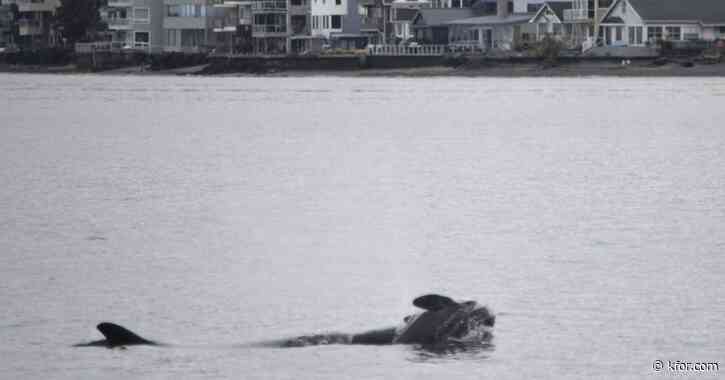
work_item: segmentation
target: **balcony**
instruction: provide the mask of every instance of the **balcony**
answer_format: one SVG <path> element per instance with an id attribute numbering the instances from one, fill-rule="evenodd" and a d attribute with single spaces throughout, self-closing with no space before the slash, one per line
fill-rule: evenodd
<path id="1" fill-rule="evenodd" d="M 36 20 L 28 19 L 19 19 L 17 22 L 18 27 L 18 31 L 21 36 L 26 36 L 43 35 L 43 28 L 41 22 Z"/>
<path id="2" fill-rule="evenodd" d="M 18 7 L 18 12 L 53 12 L 59 5 L 58 1 L 52 0 L 15 0 Z"/>
<path id="3" fill-rule="evenodd" d="M 266 0 L 262 1 L 256 1 L 252 3 L 252 12 L 287 12 L 287 2 L 280 0 Z"/>
<path id="4" fill-rule="evenodd" d="M 108 6 L 110 7 L 125 8 L 132 7 L 133 5 L 133 0 L 108 0 Z"/>
<path id="5" fill-rule="evenodd" d="M 286 25 L 275 25 L 269 24 L 267 25 L 253 25 L 253 36 L 256 37 L 284 36 L 287 34 L 287 29 Z"/>
<path id="6" fill-rule="evenodd" d="M 110 30 L 126 30 L 131 29 L 131 19 L 129 18 L 109 18 L 104 20 L 106 21 L 106 22 Z"/>
<path id="7" fill-rule="evenodd" d="M 290 0 L 289 10 L 290 14 L 299 15 L 304 15 L 310 12 L 310 3 L 306 0 Z"/>

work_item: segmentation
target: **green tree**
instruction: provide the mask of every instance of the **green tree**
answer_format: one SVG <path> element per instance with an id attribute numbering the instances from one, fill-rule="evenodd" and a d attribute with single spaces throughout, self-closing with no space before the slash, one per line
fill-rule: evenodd
<path id="1" fill-rule="evenodd" d="M 61 0 L 61 5 L 57 11 L 57 24 L 62 36 L 68 40 L 68 42 L 72 44 L 81 40 L 96 30 L 100 22 L 99 9 L 99 0 Z"/>

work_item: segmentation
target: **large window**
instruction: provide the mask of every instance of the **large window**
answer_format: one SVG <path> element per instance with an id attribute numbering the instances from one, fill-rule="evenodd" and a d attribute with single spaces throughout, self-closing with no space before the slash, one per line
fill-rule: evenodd
<path id="1" fill-rule="evenodd" d="M 663 33 L 663 28 L 660 26 L 649 26 L 651 27 L 647 27 L 647 37 L 649 41 L 653 42 L 662 39 Z"/>
<path id="2" fill-rule="evenodd" d="M 681 40 L 682 35 L 681 28 L 682 27 L 676 26 L 673 27 L 670 26 L 666 27 L 667 37 L 668 40 Z"/>
<path id="3" fill-rule="evenodd" d="M 331 16 L 331 29 L 342 29 L 342 16 L 338 15 L 335 15 Z"/>
<path id="4" fill-rule="evenodd" d="M 149 32 L 135 32 L 134 35 L 134 47 L 146 48 L 149 47 L 150 37 L 150 36 Z"/>
<path id="5" fill-rule="evenodd" d="M 623 27 L 621 26 L 616 26 L 615 29 L 615 41 L 622 41 L 623 39 Z"/>
<path id="6" fill-rule="evenodd" d="M 201 5 L 189 4 L 179 4 L 175 5 L 166 5 L 166 15 L 169 17 L 206 17 L 206 6 Z"/>
<path id="7" fill-rule="evenodd" d="M 166 10 L 166 16 L 171 17 L 180 17 L 181 15 L 181 6 L 177 5 L 167 5 Z"/>
<path id="8" fill-rule="evenodd" d="M 134 22 L 139 23 L 149 23 L 150 21 L 150 9 L 146 7 L 140 7 L 138 8 L 133 8 L 133 16 Z"/>

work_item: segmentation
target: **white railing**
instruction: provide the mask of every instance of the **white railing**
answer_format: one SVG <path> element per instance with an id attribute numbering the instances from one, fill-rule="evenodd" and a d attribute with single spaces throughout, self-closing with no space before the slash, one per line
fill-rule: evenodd
<path id="1" fill-rule="evenodd" d="M 107 18 L 106 21 L 109 27 L 123 27 L 130 26 L 131 22 L 131 18 Z"/>
<path id="2" fill-rule="evenodd" d="M 287 29 L 286 25 L 254 25 L 253 28 L 253 33 L 257 34 L 268 33 L 286 33 Z"/>
<path id="3" fill-rule="evenodd" d="M 252 4 L 252 10 L 257 12 L 262 11 L 287 11 L 287 2 L 279 0 L 269 0 L 267 1 L 254 1 Z"/>
<path id="4" fill-rule="evenodd" d="M 106 52 L 111 51 L 115 51 L 123 49 L 125 45 L 125 42 L 115 41 L 114 42 L 108 41 L 104 41 L 100 42 L 78 43 L 75 44 L 75 51 L 78 53 Z"/>
<path id="5" fill-rule="evenodd" d="M 445 54 L 446 50 L 446 45 L 423 45 L 415 46 L 393 45 L 388 45 L 379 44 L 375 45 L 368 45 L 367 49 L 368 51 L 368 55 L 391 56 L 441 56 Z"/>
<path id="6" fill-rule="evenodd" d="M 108 0 L 108 6 L 111 7 L 131 7 L 133 4 L 133 0 Z"/>

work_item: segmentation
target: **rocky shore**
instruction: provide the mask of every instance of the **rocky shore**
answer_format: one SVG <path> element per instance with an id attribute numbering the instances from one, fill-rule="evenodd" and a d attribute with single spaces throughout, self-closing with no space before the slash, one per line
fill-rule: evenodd
<path id="1" fill-rule="evenodd" d="M 210 72 L 208 64 L 161 70 L 151 70 L 150 66 L 142 65 L 126 67 L 94 73 L 105 75 L 196 75 L 234 77 L 240 76 L 283 77 L 318 76 L 371 77 L 444 77 L 448 76 L 465 77 L 572 77 L 595 76 L 626 77 L 716 77 L 725 76 L 725 63 L 712 63 L 666 60 L 643 60 L 625 64 L 614 61 L 585 61 L 551 64 L 546 65 L 540 62 L 521 63 L 491 62 L 481 64 L 452 66 L 443 65 L 422 67 L 392 68 L 369 68 L 342 70 L 272 70 L 264 72 L 232 72 L 218 73 Z M 0 73 L 38 73 L 61 74 L 89 73 L 72 64 L 55 66 L 39 65 L 20 65 L 0 64 Z"/>

